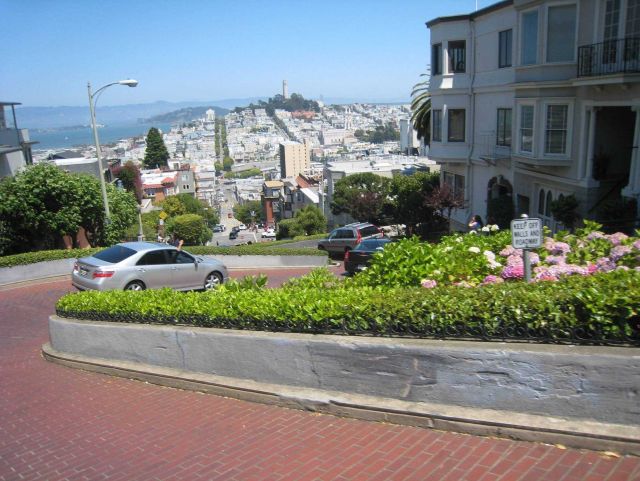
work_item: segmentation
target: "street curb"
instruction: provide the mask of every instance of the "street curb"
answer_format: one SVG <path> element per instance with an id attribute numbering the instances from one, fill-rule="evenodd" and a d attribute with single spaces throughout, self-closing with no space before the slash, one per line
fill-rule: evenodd
<path id="1" fill-rule="evenodd" d="M 264 268 L 300 268 L 321 267 L 330 265 L 326 257 L 309 255 L 298 256 L 258 255 L 202 255 L 201 257 L 222 261 L 228 269 L 233 270 Z M 59 260 L 40 262 L 32 264 L 0 268 L 0 288 L 40 280 L 65 276 L 70 277 L 76 258 L 69 258 Z"/>
<path id="2" fill-rule="evenodd" d="M 560 444 L 569 447 L 599 451 L 611 451 L 627 454 L 640 455 L 640 428 L 577 419 L 573 420 L 486 409 L 454 407 L 440 404 L 402 401 L 393 399 L 264 383 L 243 379 L 224 377 L 125 361 L 116 361 L 55 351 L 47 342 L 42 348 L 43 357 L 47 360 L 68 367 L 141 381 L 174 388 L 201 392 L 248 401 L 375 422 L 381 422 L 484 436 L 493 436 L 518 440 L 551 444 Z"/>

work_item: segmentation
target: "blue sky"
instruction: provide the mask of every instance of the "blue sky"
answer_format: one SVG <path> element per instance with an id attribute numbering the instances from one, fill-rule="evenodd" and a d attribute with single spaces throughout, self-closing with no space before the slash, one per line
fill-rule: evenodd
<path id="1" fill-rule="evenodd" d="M 411 89 L 429 62 L 428 33 L 425 22 L 436 17 L 470 12 L 475 10 L 476 0 L 172 0 L 0 0 L 0 18 L 5 19 L 2 27 L 0 87 L 0 100 L 21 102 L 25 106 L 78 106 L 87 104 L 87 80 L 96 87 L 125 78 L 136 78 L 140 83 L 139 88 L 112 87 L 100 98 L 101 105 L 115 105 L 158 101 L 200 101 L 267 96 L 280 92 L 282 79 L 287 79 L 290 92 L 300 93 L 308 98 L 353 98 L 365 100 L 392 101 L 409 99 Z M 490 0 L 478 0 L 479 9 L 496 2 Z"/>

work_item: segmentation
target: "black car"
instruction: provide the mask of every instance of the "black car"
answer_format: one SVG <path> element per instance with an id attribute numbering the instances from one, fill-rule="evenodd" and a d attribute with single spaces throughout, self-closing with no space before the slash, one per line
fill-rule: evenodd
<path id="1" fill-rule="evenodd" d="M 239 230 L 234 230 L 232 229 L 229 234 L 229 239 L 232 240 L 237 239 L 238 237 Z"/>
<path id="2" fill-rule="evenodd" d="M 391 242 L 391 239 L 385 238 L 374 238 L 361 241 L 354 249 L 345 253 L 344 264 L 345 271 L 351 274 L 354 274 L 365 269 L 369 263 L 374 254 L 383 250 L 385 246 Z"/>

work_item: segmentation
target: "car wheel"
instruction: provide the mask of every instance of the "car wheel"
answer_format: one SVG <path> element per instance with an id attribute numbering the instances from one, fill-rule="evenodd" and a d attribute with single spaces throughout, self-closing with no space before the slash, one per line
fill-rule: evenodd
<path id="1" fill-rule="evenodd" d="M 141 291 L 146 289 L 146 286 L 140 281 L 133 281 L 126 285 L 124 289 L 126 290 L 137 291 Z"/>
<path id="2" fill-rule="evenodd" d="M 213 289 L 224 282 L 221 274 L 218 272 L 210 272 L 205 279 L 204 286 L 205 290 L 209 290 Z"/>

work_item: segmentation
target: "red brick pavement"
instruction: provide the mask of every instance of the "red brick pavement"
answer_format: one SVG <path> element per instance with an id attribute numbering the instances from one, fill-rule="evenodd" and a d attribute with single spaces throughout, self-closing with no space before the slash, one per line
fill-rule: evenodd
<path id="1" fill-rule="evenodd" d="M 412 481 L 615 481 L 640 480 L 640 458 L 631 457 L 612 458 L 595 452 L 561 449 L 551 446 L 337 418 L 168 388 L 66 368 L 42 360 L 40 346 L 47 341 L 47 318 L 59 296 L 72 289 L 67 280 L 38 285 L 0 291 L 0 481 L 13 480 L 81 481 L 86 480 L 124 481 L 147 480 L 312 481 Z"/>

